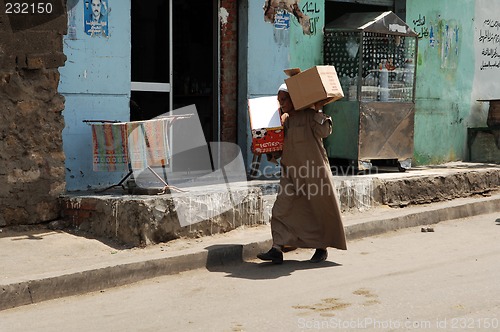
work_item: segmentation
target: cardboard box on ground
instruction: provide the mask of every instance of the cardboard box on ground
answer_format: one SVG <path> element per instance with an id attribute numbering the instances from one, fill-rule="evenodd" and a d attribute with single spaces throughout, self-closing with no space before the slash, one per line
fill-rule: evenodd
<path id="1" fill-rule="evenodd" d="M 283 145 L 284 135 L 279 112 L 279 104 L 276 96 L 249 98 L 248 106 L 252 138 L 252 144 L 251 149 L 254 154 L 261 154 L 279 151 L 283 150 Z"/>
<path id="2" fill-rule="evenodd" d="M 290 77 L 284 80 L 296 111 L 310 108 L 317 110 L 321 109 L 324 105 L 340 99 L 344 97 L 341 85 L 334 66 L 329 65 L 315 66 L 303 71 L 298 68 L 292 68 L 283 71 Z"/>

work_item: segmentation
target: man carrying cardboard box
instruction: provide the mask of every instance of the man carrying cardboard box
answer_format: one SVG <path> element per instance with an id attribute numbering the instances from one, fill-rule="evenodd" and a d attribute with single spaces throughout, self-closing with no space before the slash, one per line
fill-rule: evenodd
<path id="1" fill-rule="evenodd" d="M 326 260 L 328 255 L 327 247 L 332 247 L 343 250 L 347 249 L 343 225 L 340 210 L 333 183 L 333 178 L 326 151 L 323 145 L 323 138 L 327 137 L 332 131 L 332 121 L 330 117 L 311 108 L 304 109 L 299 111 L 295 109 L 286 84 L 282 84 L 278 92 L 278 99 L 281 109 L 285 136 L 281 160 L 282 169 L 278 194 L 272 210 L 271 223 L 273 246 L 268 252 L 257 254 L 258 258 L 278 264 L 283 263 L 283 247 L 315 248 L 316 250 L 310 261 L 316 263 Z"/>
<path id="2" fill-rule="evenodd" d="M 298 68 L 293 68 L 284 70 L 285 74 L 289 76 L 285 81 L 287 88 L 292 100 L 295 110 L 301 110 L 308 108 L 313 108 L 317 110 L 321 109 L 325 105 L 345 97 L 334 66 L 328 65 L 321 66 L 315 66 L 303 71 Z"/>

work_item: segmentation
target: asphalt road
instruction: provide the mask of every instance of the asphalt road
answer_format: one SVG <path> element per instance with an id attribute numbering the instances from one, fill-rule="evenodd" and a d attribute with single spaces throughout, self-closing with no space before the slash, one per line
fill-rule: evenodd
<path id="1" fill-rule="evenodd" d="M 445 222 L 432 226 L 435 232 L 421 232 L 421 228 L 411 228 L 350 242 L 348 251 L 329 250 L 330 260 L 319 265 L 306 262 L 312 254 L 312 250 L 299 250 L 285 254 L 285 264 L 277 266 L 255 260 L 236 265 L 212 267 L 149 280 L 123 287 L 20 307 L 0 312 L 0 331 L 330 331 L 388 331 L 411 330 L 440 331 L 500 331 L 500 214 L 492 214 Z"/>

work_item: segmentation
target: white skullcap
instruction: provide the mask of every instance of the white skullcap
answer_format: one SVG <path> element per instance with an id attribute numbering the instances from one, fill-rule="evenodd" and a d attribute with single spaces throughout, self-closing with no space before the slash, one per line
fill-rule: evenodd
<path id="1" fill-rule="evenodd" d="M 285 83 L 284 83 L 282 84 L 281 84 L 278 90 L 278 92 L 281 91 L 288 92 L 288 91 L 287 87 Z"/>

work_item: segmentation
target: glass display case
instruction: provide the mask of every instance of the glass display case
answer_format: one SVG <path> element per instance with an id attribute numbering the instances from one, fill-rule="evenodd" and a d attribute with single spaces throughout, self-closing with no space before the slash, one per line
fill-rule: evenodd
<path id="1" fill-rule="evenodd" d="M 391 11 L 385 12 L 350 13 L 343 16 L 325 26 L 324 49 L 324 63 L 335 67 L 344 92 L 344 99 L 325 106 L 324 112 L 331 115 L 334 121 L 334 132 L 324 141 L 330 158 L 347 160 L 360 170 L 371 168 L 376 160 L 394 160 L 401 171 L 410 168 L 413 154 L 413 137 L 415 84 L 416 72 L 415 68 L 418 42 L 418 35 L 403 21 Z"/>

